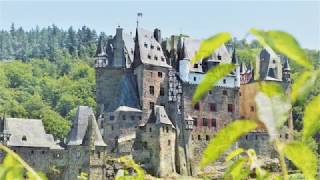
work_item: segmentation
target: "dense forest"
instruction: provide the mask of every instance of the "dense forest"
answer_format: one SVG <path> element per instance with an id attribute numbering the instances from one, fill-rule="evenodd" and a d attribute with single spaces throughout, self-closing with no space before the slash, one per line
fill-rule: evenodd
<path id="1" fill-rule="evenodd" d="M 64 138 L 70 127 L 70 122 L 78 105 L 86 105 L 95 107 L 95 78 L 93 64 L 93 57 L 96 50 L 98 38 L 104 39 L 108 38 L 103 32 L 98 35 L 96 31 L 85 26 L 77 30 L 71 27 L 67 30 L 61 29 L 54 25 L 44 28 L 37 28 L 26 31 L 21 27 L 16 28 L 13 23 L 9 31 L 1 30 L 0 33 L 0 113 L 10 117 L 39 118 L 43 119 L 44 124 L 48 133 L 52 133 L 57 138 Z M 237 49 L 237 53 L 241 62 L 255 62 L 256 57 L 261 47 L 256 41 L 248 42 L 244 39 L 241 40 L 233 39 L 233 43 Z M 294 120 L 296 118 L 296 127 L 301 128 L 301 121 L 303 104 L 297 104 L 293 109 Z M 306 50 L 309 57 L 317 67 L 319 65 L 319 50 Z M 317 84 L 314 88 L 309 98 L 320 92 L 320 82 L 317 80 Z M 298 66 L 292 63 L 293 77 L 299 70 Z"/>

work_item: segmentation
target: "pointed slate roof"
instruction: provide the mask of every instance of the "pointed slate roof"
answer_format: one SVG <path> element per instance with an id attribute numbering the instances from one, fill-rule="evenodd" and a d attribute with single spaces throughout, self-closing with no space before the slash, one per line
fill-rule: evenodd
<path id="1" fill-rule="evenodd" d="M 236 49 L 235 47 L 232 53 L 232 58 L 231 63 L 234 64 L 238 64 L 238 59 L 236 55 Z"/>
<path id="2" fill-rule="evenodd" d="M 286 56 L 284 59 L 283 69 L 287 71 L 291 71 L 290 65 L 289 64 L 288 59 Z"/>
<path id="3" fill-rule="evenodd" d="M 247 68 L 245 64 L 243 63 L 241 63 L 240 66 L 240 72 L 241 74 L 246 72 L 247 70 Z"/>
<path id="4" fill-rule="evenodd" d="M 43 120 L 37 119 L 33 119 L 11 118 L 7 118 L 5 119 L 6 129 L 6 133 L 7 131 L 11 135 L 8 142 L 8 146 L 13 146 L 34 147 L 39 147 L 53 149 L 62 149 L 62 147 L 61 147 L 55 143 L 52 135 L 50 134 L 46 134 L 42 121 Z"/>
<path id="5" fill-rule="evenodd" d="M 91 120 L 92 131 L 94 131 L 95 136 L 93 145 L 98 146 L 106 146 L 106 145 L 103 140 L 96 121 L 94 117 L 94 114 L 92 108 L 87 106 L 79 106 L 77 110 L 76 116 L 73 121 L 73 126 L 69 134 L 67 145 L 84 145 L 85 137 L 86 133 L 88 132 L 88 128 L 89 120 Z M 94 118 L 90 118 L 90 116 L 92 117 Z"/>
<path id="6" fill-rule="evenodd" d="M 102 56 L 106 56 L 106 53 L 104 43 L 102 39 L 102 36 L 100 36 L 98 42 L 98 44 L 95 57 Z"/>
<path id="7" fill-rule="evenodd" d="M 173 124 L 169 118 L 166 112 L 166 111 L 163 106 L 155 105 L 154 109 L 150 117 L 150 118 L 147 123 L 164 124 L 170 125 L 174 128 L 175 128 Z"/>
<path id="8" fill-rule="evenodd" d="M 136 38 L 137 36 L 137 42 L 139 46 L 139 53 L 140 57 L 139 59 L 135 59 L 135 65 L 142 64 L 140 63 L 144 64 L 158 66 L 170 68 L 171 66 L 167 64 L 166 58 L 163 52 L 162 48 L 160 44 L 154 37 L 154 36 L 153 32 L 148 31 L 141 28 L 137 28 L 137 33 Z"/>

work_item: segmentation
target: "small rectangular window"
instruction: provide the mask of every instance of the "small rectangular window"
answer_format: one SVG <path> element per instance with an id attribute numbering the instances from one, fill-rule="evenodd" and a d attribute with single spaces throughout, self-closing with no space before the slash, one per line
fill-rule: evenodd
<path id="1" fill-rule="evenodd" d="M 198 140 L 201 140 L 201 135 L 198 135 Z"/>
<path id="2" fill-rule="evenodd" d="M 227 90 L 223 90 L 223 95 L 227 95 Z"/>
<path id="3" fill-rule="evenodd" d="M 158 57 L 156 56 L 153 57 L 155 58 L 153 59 L 158 60 Z"/>
<path id="4" fill-rule="evenodd" d="M 194 120 L 193 119 L 193 124 L 196 128 L 198 126 L 197 119 L 198 118 L 193 118 Z"/>
<path id="5" fill-rule="evenodd" d="M 152 49 L 154 49 L 154 46 L 152 45 L 149 47 Z"/>
<path id="6" fill-rule="evenodd" d="M 214 103 L 209 103 L 209 108 L 211 112 L 216 112 L 216 104 Z"/>
<path id="7" fill-rule="evenodd" d="M 148 55 L 148 59 L 151 59 L 151 55 Z"/>
<path id="8" fill-rule="evenodd" d="M 126 116 L 124 114 L 122 117 L 123 120 L 126 120 Z"/>
<path id="9" fill-rule="evenodd" d="M 162 72 L 158 72 L 158 77 L 162 77 Z"/>
<path id="10" fill-rule="evenodd" d="M 195 80 L 193 81 L 196 81 L 196 77 L 192 78 Z"/>
<path id="11" fill-rule="evenodd" d="M 147 43 L 144 43 L 144 47 L 147 48 L 148 48 L 148 47 Z"/>
<path id="12" fill-rule="evenodd" d="M 251 106 L 250 108 L 251 112 L 254 112 L 254 106 Z"/>
<path id="13" fill-rule="evenodd" d="M 206 135 L 206 141 L 209 141 L 210 139 L 209 135 Z"/>
<path id="14" fill-rule="evenodd" d="M 161 57 L 161 61 L 163 61 L 164 63 L 165 59 L 164 57 L 163 57 Z"/>
<path id="15" fill-rule="evenodd" d="M 110 120 L 114 120 L 114 116 L 112 114 L 110 117 Z"/>
<path id="16" fill-rule="evenodd" d="M 154 107 L 154 102 L 150 102 L 149 104 L 149 108 L 152 110 Z"/>
<path id="17" fill-rule="evenodd" d="M 152 95 L 154 95 L 154 86 L 149 86 L 149 93 Z"/>
<path id="18" fill-rule="evenodd" d="M 211 121 L 211 125 L 212 127 L 216 127 L 216 119 L 212 119 Z"/>
<path id="19" fill-rule="evenodd" d="M 228 104 L 228 112 L 233 112 L 233 104 Z"/>
<path id="20" fill-rule="evenodd" d="M 226 79 L 223 79 L 223 83 L 226 84 Z"/>
<path id="21" fill-rule="evenodd" d="M 200 106 L 199 103 L 196 103 L 194 106 L 194 110 L 200 111 L 198 110 L 200 110 Z"/>
<path id="22" fill-rule="evenodd" d="M 160 51 L 160 47 L 158 45 L 157 50 Z"/>
<path id="23" fill-rule="evenodd" d="M 163 87 L 160 87 L 160 96 L 164 96 L 165 92 Z"/>
<path id="24" fill-rule="evenodd" d="M 194 64 L 193 68 L 194 66 L 194 68 L 198 68 L 198 64 Z"/>
<path id="25" fill-rule="evenodd" d="M 208 120 L 205 118 L 203 118 L 202 126 L 203 125 L 204 126 L 208 126 Z"/>
<path id="26" fill-rule="evenodd" d="M 172 145 L 171 144 L 171 141 L 169 139 L 168 141 L 168 146 Z"/>
<path id="27" fill-rule="evenodd" d="M 219 55 L 217 56 L 218 60 L 221 60 L 222 59 L 221 55 Z"/>

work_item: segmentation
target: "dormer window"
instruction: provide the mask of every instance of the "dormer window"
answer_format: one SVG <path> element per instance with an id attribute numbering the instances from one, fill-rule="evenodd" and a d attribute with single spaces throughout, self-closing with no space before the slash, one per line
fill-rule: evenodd
<path id="1" fill-rule="evenodd" d="M 158 60 L 158 57 L 156 56 L 153 57 L 155 58 L 153 59 Z"/>
<path id="2" fill-rule="evenodd" d="M 151 59 L 151 55 L 148 55 L 148 59 Z"/>
<path id="3" fill-rule="evenodd" d="M 154 49 L 154 46 L 152 45 L 149 47 L 152 49 Z"/>
<path id="4" fill-rule="evenodd" d="M 146 43 L 144 43 L 144 47 L 147 48 L 148 48 L 148 44 Z"/>
<path id="5" fill-rule="evenodd" d="M 22 141 L 27 141 L 27 137 L 25 136 L 23 136 L 22 139 Z"/>

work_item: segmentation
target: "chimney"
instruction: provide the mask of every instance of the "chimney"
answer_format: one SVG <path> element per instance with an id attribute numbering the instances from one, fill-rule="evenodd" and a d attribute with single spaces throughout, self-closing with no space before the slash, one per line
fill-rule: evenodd
<path id="1" fill-rule="evenodd" d="M 161 30 L 157 28 L 154 30 L 154 37 L 160 44 L 161 42 L 162 39 L 161 38 Z"/>
<path id="2" fill-rule="evenodd" d="M 117 38 L 122 39 L 122 34 L 123 30 L 119 25 L 116 30 L 116 34 Z"/>

